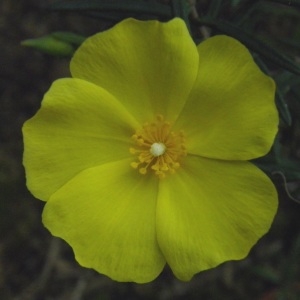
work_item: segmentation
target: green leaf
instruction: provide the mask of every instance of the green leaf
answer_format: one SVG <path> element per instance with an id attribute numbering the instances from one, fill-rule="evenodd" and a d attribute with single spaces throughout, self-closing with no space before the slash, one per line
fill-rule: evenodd
<path id="1" fill-rule="evenodd" d="M 189 8 L 190 8 L 186 0 L 172 0 L 171 5 L 172 3 L 173 17 L 178 17 L 182 18 L 185 22 L 190 32 L 190 25 L 188 17 L 189 12 Z"/>
<path id="2" fill-rule="evenodd" d="M 240 5 L 241 2 L 243 2 L 243 0 L 231 0 L 231 3 L 232 7 L 236 7 L 236 6 Z"/>
<path id="3" fill-rule="evenodd" d="M 109 11 L 122 12 L 132 14 L 136 13 L 141 14 L 150 14 L 159 17 L 171 19 L 172 15 L 172 11 L 170 6 L 166 5 L 156 2 L 151 2 L 151 3 L 139 0 L 121 0 L 117 1 L 105 0 L 74 0 L 70 1 L 58 1 L 51 4 L 46 7 L 51 10 L 66 11 Z"/>
<path id="4" fill-rule="evenodd" d="M 145 14 L 131 13 L 111 11 L 109 13 L 104 11 L 103 12 L 99 11 L 87 11 L 89 12 L 84 12 L 84 15 L 90 17 L 98 19 L 105 20 L 115 23 L 117 23 L 127 18 L 133 18 L 141 20 L 148 20 L 157 19 L 157 15 Z"/>
<path id="5" fill-rule="evenodd" d="M 222 0 L 211 0 L 210 3 L 209 10 L 208 8 L 207 16 L 213 18 L 213 19 L 217 18 L 220 12 L 222 3 Z"/>
<path id="6" fill-rule="evenodd" d="M 298 80 L 298 83 L 292 86 L 291 90 L 292 94 L 294 97 L 295 101 L 299 102 L 300 104 L 300 80 Z"/>
<path id="7" fill-rule="evenodd" d="M 269 269 L 269 268 L 257 266 L 258 267 L 254 267 L 250 270 L 256 275 L 272 284 L 279 284 L 280 282 L 280 277 L 278 273 L 273 270 Z"/>
<path id="8" fill-rule="evenodd" d="M 254 8 L 259 1 L 260 0 L 246 0 L 238 2 L 238 5 L 234 6 L 233 12 L 231 18 L 232 23 L 236 24 L 237 25 L 243 23 L 245 19 L 247 19 L 252 12 L 253 12 Z"/>
<path id="9" fill-rule="evenodd" d="M 272 149 L 266 156 L 252 160 L 252 162 L 267 173 L 273 177 L 275 176 L 279 181 L 284 183 L 293 181 L 300 180 L 300 162 L 296 160 L 289 159 L 288 157 L 283 156 L 283 148 L 278 135 L 274 142 Z"/>
<path id="10" fill-rule="evenodd" d="M 28 39 L 21 42 L 21 45 L 33 48 L 47 54 L 63 57 L 70 56 L 74 53 L 74 48 L 70 43 L 63 41 L 60 40 L 51 35 L 47 35 L 39 38 L 33 39 Z"/>
<path id="11" fill-rule="evenodd" d="M 289 108 L 286 102 L 285 103 L 285 98 L 279 89 L 277 89 L 276 92 L 276 102 L 279 113 L 281 119 L 287 126 L 291 126 L 292 122 L 292 118 L 290 113 Z"/>
<path id="12" fill-rule="evenodd" d="M 53 37 L 61 41 L 72 44 L 77 46 L 81 45 L 86 38 L 86 37 L 79 35 L 76 34 L 71 32 L 61 31 L 57 31 L 59 32 L 54 32 L 50 35 Z"/>
<path id="13" fill-rule="evenodd" d="M 300 180 L 300 164 L 296 161 L 289 160 L 285 158 L 279 163 L 274 160 L 270 161 L 269 160 L 264 158 L 259 158 L 261 159 L 256 159 L 251 162 L 261 169 L 274 178 L 276 176 L 278 179 L 278 181 L 285 183 L 284 181 L 289 182 L 297 181 Z"/>
<path id="14" fill-rule="evenodd" d="M 299 7 L 300 9 L 300 0 L 263 0 L 266 2 L 273 2 L 286 5 L 290 6 Z"/>
<path id="15" fill-rule="evenodd" d="M 278 66 L 291 72 L 300 75 L 300 66 L 298 65 L 291 59 L 272 47 L 272 46 L 265 43 L 259 40 L 253 35 L 236 26 L 233 25 L 228 22 L 204 18 L 199 20 L 199 23 L 209 26 L 217 30 L 233 37 L 237 39 L 247 46 L 250 49 L 260 54 L 270 61 Z"/>
<path id="16" fill-rule="evenodd" d="M 298 278 L 297 274 L 299 269 L 298 270 L 299 264 L 298 264 L 300 257 L 300 235 L 298 235 L 293 244 L 289 254 L 287 258 L 286 264 L 284 265 L 281 278 L 281 284 L 284 286 L 288 287 L 291 283 L 296 282 Z"/>
<path id="17" fill-rule="evenodd" d="M 285 90 L 282 89 L 287 87 L 285 86 L 287 85 L 281 85 L 278 80 L 275 80 L 277 85 L 276 94 L 276 104 L 279 112 L 280 118 L 287 126 L 291 126 L 292 122 L 292 118 L 290 113 L 289 108 L 285 101 L 285 96 L 289 89 Z M 270 70 L 269 69 L 263 61 L 258 55 L 254 55 L 254 58 L 256 62 L 260 67 L 266 74 L 270 74 Z"/>
<path id="18" fill-rule="evenodd" d="M 280 89 L 284 94 L 285 95 L 290 91 L 293 85 L 300 83 L 299 80 L 300 80 L 299 76 L 298 76 L 287 71 L 283 71 L 274 76 L 277 84 L 280 88 Z"/>

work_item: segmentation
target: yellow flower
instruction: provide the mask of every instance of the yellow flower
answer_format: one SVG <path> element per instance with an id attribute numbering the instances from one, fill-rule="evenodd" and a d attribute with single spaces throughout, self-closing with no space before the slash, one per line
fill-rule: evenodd
<path id="1" fill-rule="evenodd" d="M 180 280 L 189 280 L 197 272 L 214 267 L 225 261 L 244 258 L 260 237 L 268 231 L 277 209 L 277 193 L 269 178 L 248 160 L 265 155 L 269 150 L 277 131 L 278 117 L 274 102 L 274 82 L 259 70 L 246 48 L 234 39 L 226 36 L 214 36 L 196 47 L 181 19 L 175 19 L 167 23 L 127 19 L 111 29 L 88 38 L 75 54 L 71 62 L 72 78 L 56 80 L 44 97 L 41 108 L 33 118 L 26 122 L 23 129 L 25 145 L 24 160 L 28 188 L 37 198 L 47 201 L 43 214 L 43 222 L 53 235 L 63 238 L 73 247 L 77 261 L 83 266 L 92 268 L 118 281 L 148 282 L 159 276 L 166 263 Z"/>

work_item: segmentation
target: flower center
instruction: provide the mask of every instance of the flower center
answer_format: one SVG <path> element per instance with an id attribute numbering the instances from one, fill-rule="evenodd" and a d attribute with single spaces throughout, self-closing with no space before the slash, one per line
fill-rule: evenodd
<path id="1" fill-rule="evenodd" d="M 156 142 L 152 144 L 150 148 L 150 153 L 154 156 L 156 157 L 164 154 L 166 150 L 166 146 L 162 143 L 156 143 Z"/>
<path id="2" fill-rule="evenodd" d="M 137 130 L 132 137 L 136 145 L 135 148 L 130 148 L 130 153 L 131 153 L 137 156 L 137 161 L 131 163 L 131 165 L 134 169 L 138 169 L 141 174 L 146 174 L 150 168 L 159 178 L 164 178 L 167 173 L 174 173 L 180 166 L 179 162 L 182 156 L 186 155 L 185 141 L 183 132 L 182 131 L 175 133 L 171 131 L 171 124 L 164 120 L 163 116 L 159 115 L 154 122 L 144 124 L 141 129 Z"/>

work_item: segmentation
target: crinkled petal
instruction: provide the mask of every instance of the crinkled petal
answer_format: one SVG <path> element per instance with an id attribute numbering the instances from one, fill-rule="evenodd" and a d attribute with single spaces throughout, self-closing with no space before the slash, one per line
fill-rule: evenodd
<path id="1" fill-rule="evenodd" d="M 163 23 L 156 21 L 139 21 L 132 19 L 127 19 L 111 29 L 88 38 L 76 52 L 71 62 L 71 70 L 72 76 L 92 82 L 104 88 L 114 95 L 140 122 L 152 121 L 154 114 L 163 114 L 169 121 L 173 121 L 181 110 L 191 90 L 197 75 L 198 57 L 197 48 L 191 38 L 184 22 L 177 18 L 167 23 Z"/>
<path id="2" fill-rule="evenodd" d="M 50 196 L 54 192 L 83 169 L 132 156 L 129 152 L 130 138 L 138 124 L 135 120 L 113 96 L 98 86 L 79 79 L 63 79 L 55 82 L 45 96 L 41 108 L 33 118 L 26 122 L 23 128 L 24 140 L 24 163 L 28 188 L 38 199 L 47 200 Z"/>
<path id="3" fill-rule="evenodd" d="M 43 214 L 43 222 L 53 235 L 63 238 L 71 245 L 75 253 L 76 260 L 83 266 L 91 268 L 118 281 L 132 281 L 141 283 L 153 280 L 163 269 L 165 261 L 157 245 L 155 224 L 156 220 L 157 181 L 154 177 L 146 179 L 130 167 L 130 160 L 127 159 L 88 169 L 80 173 L 52 195 L 45 207 Z"/>
<path id="4" fill-rule="evenodd" d="M 214 160 L 193 156 L 187 156 L 183 167 L 174 175 L 160 181 L 157 209 L 157 235 L 159 245 L 168 263 L 176 276 L 182 280 L 188 280 L 197 272 L 214 267 L 228 260 L 235 260 L 244 258 L 260 237 L 268 231 L 277 209 L 277 194 L 274 186 L 268 177 L 256 167 L 248 162 L 231 162 Z"/>
<path id="5" fill-rule="evenodd" d="M 248 50 L 235 39 L 225 36 L 216 36 L 206 40 L 198 46 L 199 56 L 199 71 L 195 85 L 176 125 L 180 129 L 184 129 L 187 137 L 188 152 L 206 157 L 230 160 L 248 160 L 265 155 L 270 149 L 277 131 L 278 123 L 278 115 L 274 101 L 275 86 L 273 80 L 261 72 L 253 60 Z"/>

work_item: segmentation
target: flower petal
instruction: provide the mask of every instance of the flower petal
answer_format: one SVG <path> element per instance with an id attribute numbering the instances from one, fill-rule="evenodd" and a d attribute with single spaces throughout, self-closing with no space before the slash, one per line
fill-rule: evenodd
<path id="1" fill-rule="evenodd" d="M 188 152 L 206 157 L 230 160 L 248 160 L 265 155 L 269 150 L 273 142 L 278 126 L 278 115 L 274 101 L 275 86 L 273 80 L 261 72 L 253 60 L 248 50 L 235 39 L 225 36 L 215 36 L 205 41 L 198 46 L 199 56 L 199 74 L 193 89 L 175 127 L 185 130 L 188 144 Z"/>
<path id="2" fill-rule="evenodd" d="M 157 233 L 159 245 L 168 263 L 177 277 L 182 280 L 188 280 L 197 272 L 214 267 L 223 262 L 230 260 L 242 259 L 247 255 L 250 249 L 262 235 L 268 231 L 277 209 L 277 194 L 274 186 L 265 174 L 249 162 L 231 162 L 214 160 L 193 156 L 186 156 L 185 164 L 175 175 L 171 176 L 160 182 L 157 209 Z"/>
<path id="3" fill-rule="evenodd" d="M 99 85 L 111 93 L 127 107 L 130 112 L 142 123 L 153 119 L 153 114 L 163 114 L 168 121 L 173 121 L 181 110 L 191 90 L 197 75 L 198 56 L 197 49 L 187 30 L 185 23 L 177 18 L 167 23 L 163 23 L 156 21 L 140 21 L 129 19 L 121 22 L 111 29 L 93 36 L 86 40 L 75 54 L 71 62 L 71 72 L 74 77 L 81 78 Z"/>
<path id="4" fill-rule="evenodd" d="M 23 129 L 25 149 L 24 154 L 24 164 L 26 171 L 27 185 L 31 192 L 39 199 L 47 200 L 50 195 L 83 169 L 132 156 L 129 152 L 130 138 L 138 124 L 114 97 L 100 87 L 79 79 L 63 79 L 55 82 L 45 96 L 40 110 L 34 117 L 25 123 Z"/>
<path id="5" fill-rule="evenodd" d="M 55 193 L 51 197 L 45 206 L 43 214 L 43 222 L 53 235 L 65 239 L 73 248 L 77 261 L 83 266 L 92 268 L 118 281 L 132 281 L 141 283 L 153 280 L 163 269 L 165 261 L 157 245 L 155 223 L 156 217 L 157 181 L 154 177 L 146 179 L 130 167 L 130 160 L 126 160 L 110 163 L 85 170 L 71 180 Z"/>

